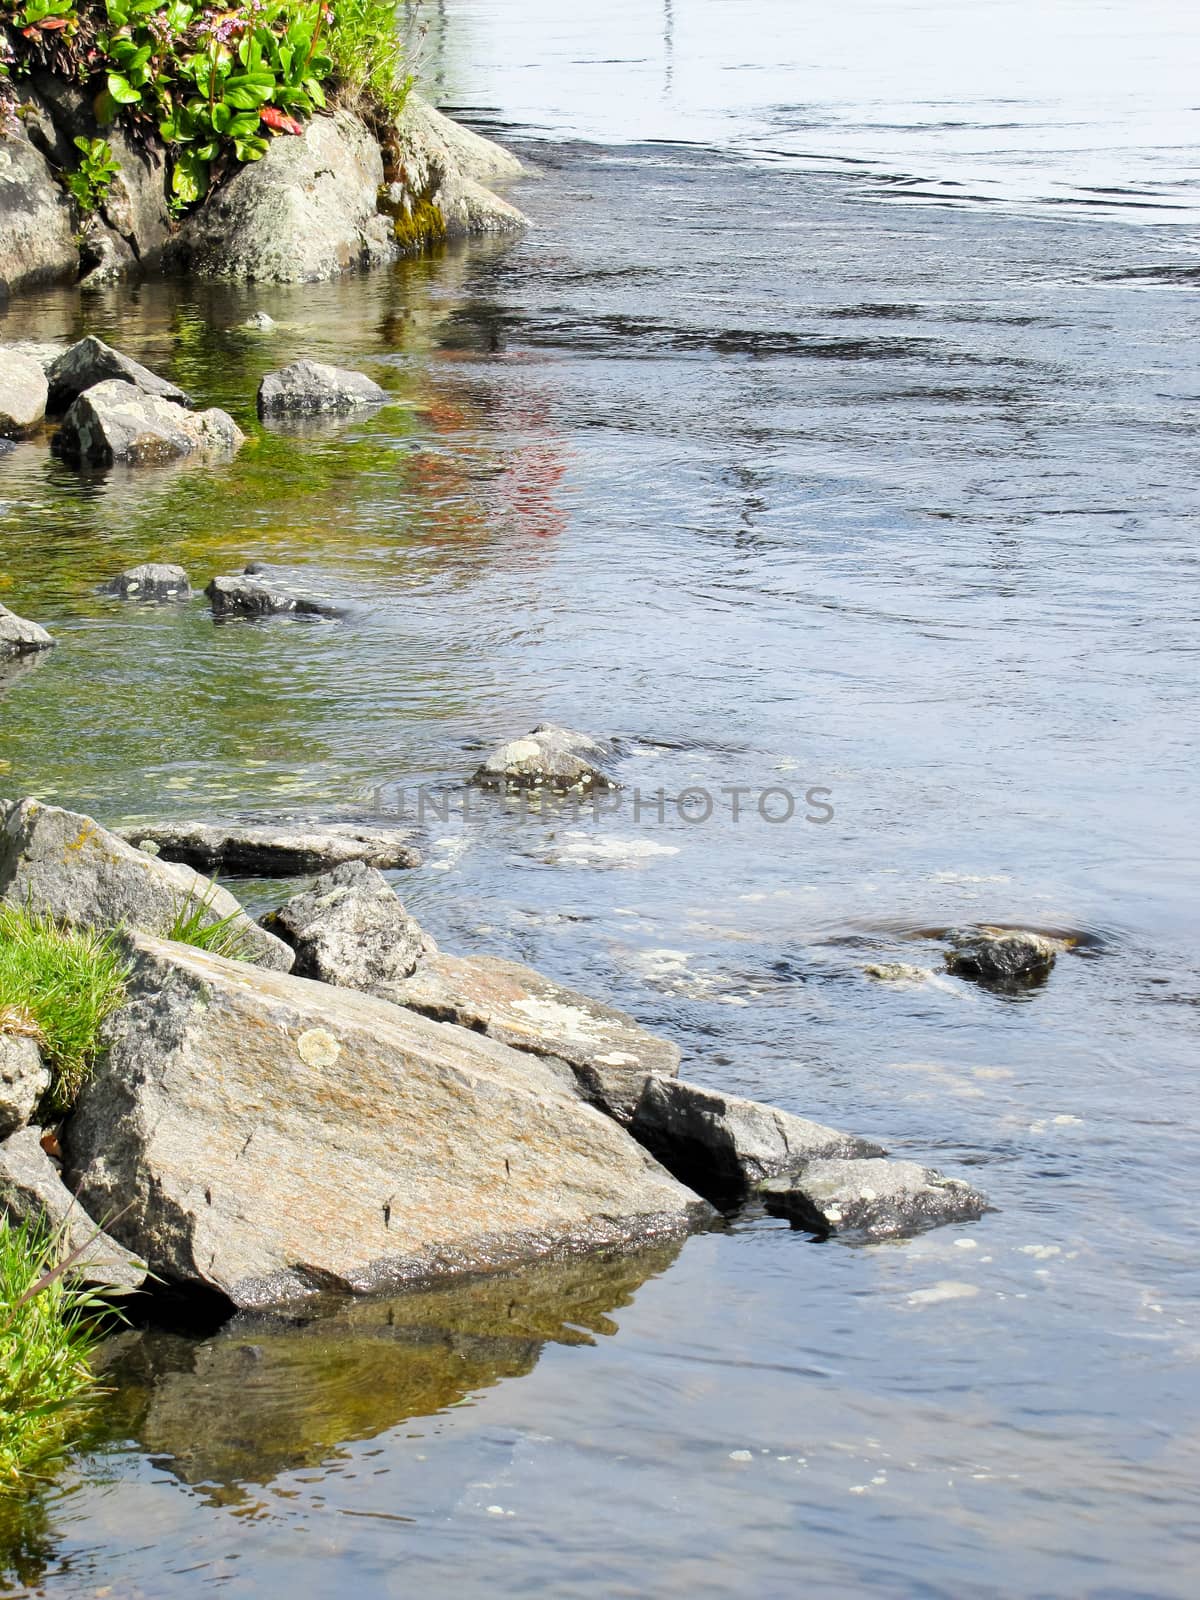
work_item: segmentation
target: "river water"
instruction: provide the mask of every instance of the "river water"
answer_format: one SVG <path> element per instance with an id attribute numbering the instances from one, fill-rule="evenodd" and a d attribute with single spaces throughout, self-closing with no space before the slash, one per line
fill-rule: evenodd
<path id="1" fill-rule="evenodd" d="M 243 420 L 252 441 L 230 467 L 81 479 L 27 443 L 0 465 L 0 598 L 60 636 L 51 658 L 0 683 L 0 783 L 116 819 L 229 811 L 351 813 L 457 782 L 485 743 L 548 718 L 619 738 L 622 780 L 665 808 L 533 815 L 456 791 L 421 823 L 428 864 L 396 879 L 407 904 L 448 948 L 511 954 L 628 1009 L 684 1046 L 686 1075 L 860 1131 L 980 1183 L 996 1206 L 980 1223 L 871 1249 L 819 1243 L 751 1211 L 673 1251 L 555 1265 L 430 1293 L 234 1323 L 207 1339 L 127 1332 L 106 1353 L 115 1387 L 88 1450 L 10 1527 L 9 1586 L 49 1595 L 774 1595 L 1158 1597 L 1194 1595 L 1200 1539 L 1196 1028 L 1197 373 L 1196 12 L 1181 5 L 846 0 L 832 11 L 787 0 L 622 0 L 583 17 L 551 2 L 426 5 L 422 66 L 441 99 L 510 138 L 542 171 L 516 196 L 537 225 L 521 242 L 477 246 L 335 286 L 251 290 L 149 285 L 88 299 L 56 290 L 11 305 L 0 338 L 100 333 Z M 95 597 L 96 582 L 135 559 L 179 558 L 200 581 L 254 557 L 287 561 L 353 601 L 343 624 L 214 627 L 203 607 L 135 612 Z M 872 982 L 869 962 L 940 964 L 940 930 L 990 920 L 1063 932 L 1074 940 L 1045 987 L 1007 998 L 941 975 L 911 986 Z M 368 422 L 298 438 L 253 423 L 257 376 L 303 353 L 364 368 L 401 402 Z M 255 309 L 279 320 L 270 337 L 238 326 Z"/>

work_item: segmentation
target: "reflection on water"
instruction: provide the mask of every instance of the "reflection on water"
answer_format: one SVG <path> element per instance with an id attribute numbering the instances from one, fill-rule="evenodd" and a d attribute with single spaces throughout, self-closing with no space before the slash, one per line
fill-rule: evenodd
<path id="1" fill-rule="evenodd" d="M 674 96 L 723 59 L 734 123 L 689 145 L 539 143 L 544 176 L 520 194 L 537 231 L 344 284 L 252 291 L 177 284 L 42 295 L 8 307 L 3 337 L 100 332 L 239 418 L 251 440 L 227 467 L 79 478 L 31 442 L 0 462 L 0 599 L 60 637 L 48 659 L 0 679 L 0 788 L 57 797 L 115 819 L 156 812 L 352 810 L 426 781 L 454 797 L 480 746 L 549 718 L 616 737 L 625 792 L 828 787 L 835 817 L 825 826 L 620 811 L 527 813 L 495 796 L 423 823 L 426 867 L 396 877 L 405 902 L 446 948 L 512 956 L 627 1008 L 682 1044 L 688 1076 L 882 1139 L 896 1152 L 971 1174 L 997 1207 L 978 1224 L 874 1249 L 819 1245 L 758 1214 L 686 1243 L 674 1264 L 572 1268 L 544 1298 L 502 1279 L 447 1297 L 331 1309 L 331 1323 L 237 1325 L 196 1345 L 164 1335 L 123 1338 L 113 1364 L 128 1380 L 99 1418 L 94 1452 L 27 1515 L 24 1569 L 53 1594 L 399 1593 L 720 1596 L 742 1591 L 893 1595 L 1189 1595 L 1194 1591 L 1197 1374 L 1195 839 L 1196 304 L 1190 232 L 975 206 L 884 205 L 795 164 L 743 160 L 746 128 L 804 121 L 804 94 L 749 64 L 786 56 L 757 3 L 698 40 L 712 5 L 673 0 Z M 587 78 L 610 119 L 636 111 L 630 73 L 584 46 L 594 15 L 464 3 L 444 61 L 455 97 L 542 112 Z M 213 626 L 204 606 L 124 607 L 94 589 L 122 565 L 180 558 L 199 582 L 257 557 L 296 566 L 349 607 L 339 623 Z M 364 368 L 396 397 L 374 417 L 302 436 L 260 427 L 252 403 L 260 373 L 302 353 Z M 943 973 L 945 930 L 1000 921 L 1071 936 L 1046 984 L 1016 1000 Z M 843 103 L 863 105 L 894 14 L 944 28 L 944 7 L 875 7 L 861 59 L 842 53 Z M 1063 5 L 1049 13 L 1112 43 L 1119 7 Z M 1145 7 L 1144 50 L 1176 72 L 1164 7 Z M 863 968 L 891 961 L 931 968 L 926 982 L 877 984 Z M 1122 164 L 1124 100 L 1088 144 Z M 1058 142 L 1081 92 L 1073 78 L 1048 112 Z M 814 21 L 813 43 L 867 11 L 857 3 Z M 239 326 L 260 308 L 281 323 L 268 337 Z M 967 103 L 938 117 L 969 124 L 992 116 Z M 1016 2 L 956 12 L 1028 15 Z M 279 886 L 240 885 L 257 907 Z"/>

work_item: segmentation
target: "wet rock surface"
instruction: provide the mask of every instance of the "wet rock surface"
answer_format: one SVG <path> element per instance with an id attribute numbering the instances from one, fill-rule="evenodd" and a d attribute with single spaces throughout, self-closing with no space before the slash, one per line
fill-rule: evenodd
<path id="1" fill-rule="evenodd" d="M 258 386 L 257 404 L 260 417 L 306 417 L 350 412 L 387 403 L 390 398 L 386 390 L 362 373 L 310 360 L 300 360 L 283 369 L 265 375 Z"/>
<path id="2" fill-rule="evenodd" d="M 50 649 L 57 642 L 45 629 L 38 624 L 18 616 L 0 603 L 0 662 L 10 657 L 34 653 Z"/>
<path id="3" fill-rule="evenodd" d="M 811 1160 L 797 1174 L 769 1179 L 758 1188 L 767 1209 L 820 1236 L 836 1235 L 866 1241 L 906 1235 L 944 1224 L 977 1219 L 989 1208 L 986 1197 L 962 1180 L 945 1177 L 912 1161 L 875 1159 L 861 1160 Z"/>
<path id="4" fill-rule="evenodd" d="M 181 566 L 163 563 L 145 563 L 120 574 L 103 585 L 102 592 L 114 597 L 142 601 L 185 601 L 191 598 L 192 592 L 187 572 Z"/>
<path id="5" fill-rule="evenodd" d="M 351 860 L 318 878 L 309 889 L 263 919 L 264 925 L 296 950 L 296 974 L 388 999 L 395 997 L 403 980 L 411 974 L 422 954 L 433 947 L 415 920 L 408 915 L 389 883 L 379 871 L 360 860 Z"/>
<path id="6" fill-rule="evenodd" d="M 166 935 L 182 914 L 196 913 L 204 926 L 230 918 L 230 931 L 237 935 L 246 960 L 288 971 L 293 963 L 292 950 L 257 925 L 229 892 L 181 864 L 171 864 L 139 851 L 86 816 L 26 799 L 18 802 L 0 802 L 0 897 L 12 904 L 29 905 L 72 925 L 110 929 L 125 927 Z"/>
<path id="7" fill-rule="evenodd" d="M 192 403 L 188 395 L 180 388 L 113 348 L 97 337 L 89 335 L 58 354 L 49 366 L 46 373 L 49 391 L 48 410 L 56 414 L 66 411 L 80 395 L 100 384 L 114 380 L 129 385 L 142 395 L 190 408 Z"/>
<path id="8" fill-rule="evenodd" d="M 990 985 L 1015 987 L 1040 981 L 1048 975 L 1062 946 L 1059 942 L 1028 931 L 985 928 L 953 936 L 954 948 L 946 954 L 946 964 L 949 972 Z"/>
<path id="9" fill-rule="evenodd" d="M 16 130 L 8 130 L 0 143 L 0 295 L 37 284 L 73 278 L 79 264 L 72 207 L 45 156 Z"/>
<path id="10" fill-rule="evenodd" d="M 63 1234 L 66 1254 L 84 1247 L 72 1270 L 74 1276 L 93 1284 L 129 1290 L 140 1289 L 146 1278 L 145 1264 L 102 1231 L 63 1182 L 56 1164 L 42 1147 L 40 1129 L 28 1127 L 0 1142 L 0 1211 L 16 1222 L 30 1222 Z"/>
<path id="11" fill-rule="evenodd" d="M 678 1071 L 681 1053 L 677 1045 L 646 1030 L 629 1015 L 572 990 L 519 963 L 492 957 L 461 957 L 439 952 L 422 957 L 412 975 L 391 989 L 388 997 L 421 1013 L 497 1039 L 509 1046 L 569 1065 L 582 1096 L 625 1125 L 631 1120 L 648 1075 L 671 1077 Z"/>
<path id="12" fill-rule="evenodd" d="M 0 347 L 0 437 L 19 438 L 33 430 L 45 415 L 48 391 L 47 381 L 41 364 L 32 357 L 9 347 Z"/>
<path id="13" fill-rule="evenodd" d="M 331 619 L 344 615 L 344 608 L 329 598 L 301 591 L 264 569 L 248 569 L 243 574 L 215 577 L 204 591 L 210 602 L 214 618 L 262 618 L 287 615 Z"/>
<path id="14" fill-rule="evenodd" d="M 29 1124 L 50 1083 L 50 1073 L 43 1060 L 37 1039 L 31 1031 L 11 1031 L 23 1025 L 20 1020 L 6 1016 L 4 1009 L 0 1007 L 0 1140 Z"/>
<path id="15" fill-rule="evenodd" d="M 216 1291 L 237 1306 L 262 1305 L 326 1290 L 365 1292 L 395 1282 L 490 1268 L 546 1254 L 682 1235 L 711 1213 L 609 1118 L 586 1104 L 545 1063 L 464 1029 L 445 1026 L 363 994 L 247 967 L 186 947 L 139 937 L 127 1004 L 109 1023 L 107 1056 L 83 1091 L 65 1134 L 68 1179 L 94 1214 L 113 1215 L 116 1236 L 170 1283 Z"/>
<path id="16" fill-rule="evenodd" d="M 619 787 L 604 766 L 610 752 L 608 747 L 586 735 L 551 724 L 540 724 L 524 737 L 507 742 L 493 750 L 475 771 L 471 782 L 488 789 L 540 789 L 563 790 Z"/>
<path id="17" fill-rule="evenodd" d="M 861 1159 L 885 1154 L 877 1143 L 748 1099 L 727 1095 L 678 1079 L 650 1078 L 646 1082 L 630 1123 L 630 1132 L 682 1181 L 712 1200 L 735 1201 L 745 1197 L 762 1180 L 798 1169 L 816 1158 Z"/>
<path id="18" fill-rule="evenodd" d="M 181 821 L 152 824 L 135 824 L 113 830 L 124 840 L 140 847 L 149 844 L 164 861 L 181 862 L 199 870 L 266 877 L 288 877 L 324 871 L 346 862 L 361 861 L 375 868 L 411 868 L 421 865 L 421 853 L 405 831 L 347 823 L 226 821 Z"/>
<path id="19" fill-rule="evenodd" d="M 67 460 L 82 465 L 104 467 L 116 464 L 135 466 L 166 462 L 193 455 L 224 457 L 234 454 L 245 438 L 229 415 L 216 407 L 197 413 L 166 399 L 144 393 L 129 383 L 110 379 L 87 389 L 71 406 L 54 441 L 56 451 Z"/>

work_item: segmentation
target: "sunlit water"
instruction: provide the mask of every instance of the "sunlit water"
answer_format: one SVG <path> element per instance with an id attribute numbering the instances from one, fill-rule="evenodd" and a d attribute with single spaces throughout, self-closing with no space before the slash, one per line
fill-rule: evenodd
<path id="1" fill-rule="evenodd" d="M 518 125 L 544 175 L 517 195 L 537 225 L 529 236 L 337 285 L 250 292 L 153 285 L 86 301 L 60 291 L 13 304 L 3 338 L 99 332 L 243 420 L 252 441 L 230 467 L 79 479 L 31 442 L 0 463 L 0 598 L 61 638 L 49 659 L 0 681 L 0 784 L 117 818 L 250 811 L 343 813 L 461 779 L 485 742 L 549 718 L 620 738 L 620 775 L 632 790 L 718 795 L 713 816 L 526 816 L 490 800 L 422 824 L 427 866 L 396 878 L 405 900 L 447 948 L 510 953 L 629 1009 L 684 1045 L 686 1074 L 855 1129 L 980 1182 L 998 1207 L 980 1223 L 870 1250 L 819 1244 L 753 1213 L 666 1254 L 557 1266 L 416 1297 L 234 1323 L 209 1341 L 127 1334 L 107 1353 L 117 1390 L 88 1455 L 24 1519 L 14 1578 L 52 1595 L 391 1594 L 1041 1596 L 1190 1596 L 1198 1557 L 1196 922 L 1196 248 L 1178 73 L 1192 14 L 1159 6 L 961 6 L 949 41 L 943 7 L 676 4 L 667 82 L 660 8 L 625 6 L 543 29 L 529 7 L 462 4 L 424 46 L 445 100 Z M 352 603 L 343 623 L 214 626 L 203 607 L 141 611 L 95 597 L 94 584 L 135 559 L 180 558 L 201 582 L 254 556 L 289 561 Z M 1045 988 L 1007 999 L 943 976 L 910 988 L 871 982 L 870 961 L 940 962 L 939 929 L 995 919 L 1076 935 Z M 815 154 L 845 156 L 837 135 L 902 86 L 909 109 L 862 154 L 887 171 L 1000 185 L 1007 204 L 895 205 L 842 171 L 754 156 L 823 104 Z M 399 401 L 373 419 L 298 439 L 258 429 L 252 399 L 259 373 L 303 353 L 368 369 Z M 991 139 L 947 135 L 924 164 L 915 100 L 941 99 L 944 122 L 972 123 L 1001 75 L 1022 105 L 1040 100 L 1049 182 L 1029 155 L 1000 162 Z M 1184 226 L 1046 204 L 1086 169 L 1103 181 L 1182 200 Z M 724 789 L 829 789 L 832 822 L 732 820 Z M 1093 55 L 1071 75 L 1012 45 L 1023 19 L 1078 38 L 1087 12 Z M 887 70 L 899 14 L 940 42 L 916 77 Z M 1164 86 L 1154 130 L 1129 133 L 1156 77 Z M 281 323 L 269 338 L 238 327 L 257 308 Z M 1123 54 L 1130 96 L 1105 98 Z"/>

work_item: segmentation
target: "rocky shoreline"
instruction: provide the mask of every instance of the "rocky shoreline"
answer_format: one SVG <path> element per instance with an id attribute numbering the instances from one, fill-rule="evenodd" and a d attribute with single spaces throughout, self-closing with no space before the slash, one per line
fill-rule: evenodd
<path id="1" fill-rule="evenodd" d="M 381 135 L 360 113 L 344 107 L 312 118 L 297 136 L 273 139 L 262 160 L 242 167 L 180 221 L 171 212 L 166 156 L 154 136 L 136 143 L 117 126 L 103 129 L 119 169 L 96 213 L 85 218 L 56 175 L 72 165 L 73 141 L 99 133 L 90 99 L 81 87 L 37 73 L 22 88 L 23 116 L 0 136 L 0 299 L 42 284 L 78 281 L 86 291 L 144 274 L 180 274 L 236 282 L 299 284 L 384 266 L 441 240 L 520 231 L 527 219 L 494 189 L 528 174 L 516 156 L 444 116 L 412 92 L 398 121 Z"/>

